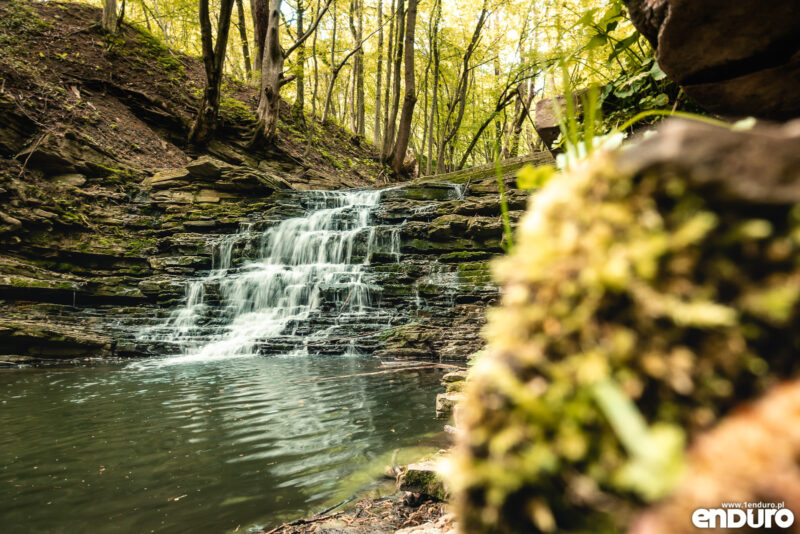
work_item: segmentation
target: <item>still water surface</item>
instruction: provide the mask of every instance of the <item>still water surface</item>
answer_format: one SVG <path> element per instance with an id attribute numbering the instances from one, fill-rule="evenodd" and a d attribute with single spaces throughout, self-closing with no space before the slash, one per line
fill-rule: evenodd
<path id="1" fill-rule="evenodd" d="M 437 371 L 413 371 L 317 382 L 306 380 L 381 370 L 375 358 L 290 356 L 190 362 L 150 361 L 120 366 L 0 370 L 0 522 L 2 533 L 33 532 L 227 532 L 268 525 L 318 511 L 349 496 L 366 479 L 353 475 L 381 467 L 393 450 L 426 442 L 443 426 L 434 419 L 433 408 L 441 374 Z"/>

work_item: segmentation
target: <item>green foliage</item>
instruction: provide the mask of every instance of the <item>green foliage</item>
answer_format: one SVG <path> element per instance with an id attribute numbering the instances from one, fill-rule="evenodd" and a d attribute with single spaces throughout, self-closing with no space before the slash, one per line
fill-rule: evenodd
<path id="1" fill-rule="evenodd" d="M 245 103 L 237 99 L 224 96 L 220 100 L 220 114 L 223 119 L 233 122 L 240 123 L 247 125 L 251 125 L 257 123 L 257 117 Z"/>

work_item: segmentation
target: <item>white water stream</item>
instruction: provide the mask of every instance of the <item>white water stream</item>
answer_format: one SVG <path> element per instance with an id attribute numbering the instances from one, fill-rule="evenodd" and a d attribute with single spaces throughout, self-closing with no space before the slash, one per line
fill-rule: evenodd
<path id="1" fill-rule="evenodd" d="M 260 346 L 279 338 L 294 352 L 303 352 L 305 342 L 337 333 L 344 322 L 362 323 L 380 315 L 374 287 L 362 280 L 372 252 L 389 253 L 399 257 L 399 227 L 381 227 L 370 225 L 370 215 L 380 200 L 381 191 L 361 190 L 334 192 L 310 192 L 305 195 L 307 212 L 304 216 L 287 219 L 257 235 L 250 226 L 243 227 L 239 233 L 224 237 L 217 243 L 213 269 L 205 277 L 191 281 L 186 288 L 186 304 L 172 313 L 166 323 L 147 330 L 139 339 L 180 345 L 182 355 L 165 360 L 170 363 L 213 360 L 258 354 Z M 234 253 L 237 244 L 255 240 L 258 250 L 256 259 L 237 262 Z M 302 328 L 305 321 L 326 312 L 330 326 L 312 329 Z M 210 299 L 209 288 L 217 288 L 218 296 Z"/>

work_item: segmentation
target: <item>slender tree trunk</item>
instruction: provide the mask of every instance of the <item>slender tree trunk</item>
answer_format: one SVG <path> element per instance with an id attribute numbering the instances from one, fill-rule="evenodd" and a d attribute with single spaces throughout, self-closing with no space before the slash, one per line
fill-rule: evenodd
<path id="1" fill-rule="evenodd" d="M 117 31 L 117 4 L 116 0 L 104 0 L 102 16 L 102 29 L 108 33 L 115 34 Z"/>
<path id="2" fill-rule="evenodd" d="M 307 155 L 311 148 L 313 142 L 315 129 L 319 80 L 317 50 L 317 32 L 315 32 L 312 42 L 312 52 L 314 79 L 311 104 L 311 118 L 307 134 L 307 145 L 305 155 Z"/>
<path id="3" fill-rule="evenodd" d="M 434 141 L 434 119 L 438 114 L 438 100 L 439 68 L 440 62 L 438 44 L 438 34 L 439 24 L 441 17 L 441 0 L 436 0 L 434 7 L 435 12 L 432 17 L 432 28 L 429 32 L 429 39 L 433 62 L 434 73 L 433 76 L 433 92 L 431 102 L 429 124 L 428 122 L 429 132 L 423 132 L 423 135 L 428 135 L 428 145 L 426 163 L 426 174 L 430 175 L 432 171 L 432 161 Z"/>
<path id="4" fill-rule="evenodd" d="M 331 79 L 326 94 L 326 98 L 322 118 L 322 122 L 325 123 L 328 119 L 331 103 L 333 89 L 333 85 L 335 81 L 335 74 L 333 71 L 335 64 L 336 43 L 337 29 L 337 21 L 336 4 L 334 0 L 332 33 L 331 48 L 331 56 L 330 63 L 332 71 L 331 72 Z"/>
<path id="5" fill-rule="evenodd" d="M 354 71 L 351 67 L 349 76 L 347 78 L 347 82 L 344 93 L 345 97 L 342 108 L 342 115 L 339 122 L 342 124 L 346 124 L 347 116 L 349 112 L 351 123 L 351 130 L 355 131 L 354 120 L 355 116 L 354 109 L 352 105 L 353 99 L 352 100 L 354 86 L 353 81 Z"/>
<path id="6" fill-rule="evenodd" d="M 428 108 L 428 85 L 431 63 L 431 56 L 429 55 L 427 64 L 425 70 L 422 92 L 424 98 L 422 110 L 423 115 L 422 140 L 421 146 L 419 152 L 419 160 L 425 153 L 427 140 L 428 122 L 428 116 L 427 112 Z"/>
<path id="7" fill-rule="evenodd" d="M 150 19 L 148 15 L 148 10 L 144 2 L 144 0 L 140 0 L 140 6 L 141 6 L 145 21 L 145 25 L 148 31 L 152 33 L 152 27 L 150 23 Z"/>
<path id="8" fill-rule="evenodd" d="M 312 121 L 312 129 L 313 127 L 313 122 L 316 118 L 317 102 L 318 97 L 319 79 L 317 51 L 317 32 L 315 32 L 312 44 L 312 53 L 314 69 L 314 80 L 312 96 L 312 111 L 311 115 Z"/>
<path id="9" fill-rule="evenodd" d="M 364 17 L 363 0 L 355 0 L 357 3 L 357 24 L 356 28 L 357 32 L 357 41 L 359 48 L 357 55 L 358 60 L 356 70 L 356 98 L 357 134 L 363 137 L 365 134 L 365 101 L 364 78 L 364 51 L 361 43 L 363 39 L 363 23 Z"/>
<path id="10" fill-rule="evenodd" d="M 252 66 L 249 47 L 243 4 L 243 0 L 236 0 L 238 13 L 238 25 L 242 47 L 243 57 L 246 75 L 249 81 L 252 75 Z"/>
<path id="11" fill-rule="evenodd" d="M 528 83 L 527 92 L 527 96 L 524 90 L 520 88 L 518 99 L 518 103 L 521 103 L 520 108 L 513 124 L 513 132 L 511 138 L 511 145 L 509 153 L 509 157 L 517 157 L 519 150 L 520 139 L 525 119 L 530 113 L 530 108 L 535 92 L 533 78 Z"/>
<path id="12" fill-rule="evenodd" d="M 351 131 L 357 134 L 358 128 L 358 123 L 356 97 L 356 81 L 359 57 L 358 53 L 354 57 L 353 65 L 348 82 L 349 88 L 347 95 L 349 103 L 350 121 Z M 356 25 L 356 13 L 358 0 L 350 0 L 349 15 L 349 25 L 352 38 L 354 43 L 359 42 Z"/>
<path id="13" fill-rule="evenodd" d="M 495 129 L 494 150 L 496 153 L 492 159 L 486 162 L 488 163 L 499 157 L 502 152 L 503 144 L 503 137 L 504 125 L 499 120 L 495 120 Z M 501 85 L 501 72 L 499 55 L 495 55 L 493 62 L 495 85 L 500 88 Z M 473 115 L 474 113 L 474 107 L 473 109 Z M 463 168 L 463 165 L 459 165 Z"/>
<path id="14" fill-rule="evenodd" d="M 394 148 L 392 159 L 392 168 L 398 175 L 403 173 L 403 163 L 408 149 L 413 112 L 417 99 L 416 92 L 414 55 L 415 57 L 415 33 L 417 13 L 417 0 L 409 0 L 408 5 L 404 49 L 405 75 L 405 93 L 398 130 L 397 138 Z"/>
<path id="15" fill-rule="evenodd" d="M 196 119 L 189 133 L 189 142 L 196 144 L 202 144 L 208 141 L 215 131 L 218 116 L 222 77 L 234 0 L 221 0 L 217 29 L 217 42 L 214 46 L 209 11 L 209 0 L 199 0 L 199 15 L 201 27 L 201 36 L 203 55 L 203 60 L 207 81 Z"/>
<path id="16" fill-rule="evenodd" d="M 293 113 L 298 120 L 304 120 L 304 116 L 303 112 L 305 105 L 304 93 L 305 89 L 304 79 L 306 54 L 305 53 L 305 46 L 301 44 L 298 48 L 298 52 L 297 61 L 295 66 L 296 82 L 296 96 L 293 108 Z M 301 36 L 304 32 L 303 23 L 304 9 L 303 4 L 303 0 L 297 0 L 297 36 Z"/>
<path id="17" fill-rule="evenodd" d="M 383 28 L 383 23 L 382 0 L 378 0 L 377 13 L 377 17 L 379 29 L 378 44 L 377 72 L 376 77 L 375 106 L 373 136 L 374 147 L 379 148 L 381 144 L 381 90 L 382 78 L 383 56 L 384 35 Z"/>
<path id="18" fill-rule="evenodd" d="M 124 19 L 126 7 L 126 0 L 122 0 L 121 5 L 117 19 L 116 24 L 116 28 L 119 29 L 122 25 Z"/>
<path id="19" fill-rule="evenodd" d="M 388 162 L 392 154 L 393 147 L 395 142 L 396 124 L 399 108 L 401 72 L 403 56 L 403 42 L 405 31 L 405 23 L 404 0 L 398 0 L 397 16 L 398 20 L 397 29 L 398 27 L 394 58 L 394 66 L 392 96 L 392 107 L 389 115 L 387 132 L 383 142 L 382 158 Z"/>
<path id="20" fill-rule="evenodd" d="M 395 35 L 395 25 L 397 6 L 398 0 L 393 0 L 389 34 L 387 41 L 387 52 L 386 61 L 387 65 L 386 74 L 386 83 L 384 99 L 384 108 L 383 127 L 381 151 L 381 156 L 383 156 L 383 148 L 387 142 L 387 138 L 389 134 L 389 119 L 390 105 L 389 107 L 392 79 L 392 60 L 394 51 Z"/>

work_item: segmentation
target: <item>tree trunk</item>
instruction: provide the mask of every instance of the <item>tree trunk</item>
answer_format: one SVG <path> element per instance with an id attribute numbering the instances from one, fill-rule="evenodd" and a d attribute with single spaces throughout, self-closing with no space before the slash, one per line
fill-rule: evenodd
<path id="1" fill-rule="evenodd" d="M 392 167 L 396 174 L 402 174 L 405 157 L 408 148 L 413 111 L 417 100 L 416 94 L 414 57 L 415 53 L 415 32 L 417 13 L 417 0 L 409 0 L 408 4 L 404 50 L 405 73 L 405 93 L 395 146 L 392 159 Z"/>
<path id="2" fill-rule="evenodd" d="M 376 79 L 375 105 L 373 139 L 374 146 L 380 149 L 381 141 L 381 96 L 382 74 L 383 52 L 384 39 L 383 26 L 382 0 L 378 0 L 377 12 L 378 28 L 379 26 L 377 69 Z"/>
<path id="3" fill-rule="evenodd" d="M 258 111 L 259 123 L 256 130 L 256 135 L 262 133 L 265 140 L 269 143 L 276 138 L 280 104 L 280 85 L 285 57 L 281 49 L 279 36 L 280 24 L 280 12 L 281 0 L 270 0 L 266 28 L 266 36 L 264 44 L 263 58 L 261 68 L 261 91 Z"/>
<path id="4" fill-rule="evenodd" d="M 429 39 L 432 53 L 434 70 L 433 79 L 433 92 L 431 101 L 430 116 L 428 127 L 430 132 L 424 132 L 423 135 L 428 135 L 428 146 L 426 162 L 426 174 L 430 175 L 432 171 L 432 161 L 434 141 L 434 119 L 438 114 L 438 101 L 439 67 L 440 63 L 438 43 L 438 37 L 439 23 L 441 19 L 441 0 L 437 0 L 434 7 L 435 11 L 434 20 L 432 24 L 432 29 L 429 33 Z"/>
<path id="5" fill-rule="evenodd" d="M 102 16 L 102 29 L 108 33 L 115 34 L 117 31 L 117 4 L 116 0 L 104 0 Z"/>
<path id="6" fill-rule="evenodd" d="M 397 4 L 397 0 L 393 0 L 389 34 L 387 41 L 387 52 L 386 61 L 387 65 L 386 74 L 386 83 L 384 99 L 384 108 L 383 127 L 381 151 L 381 156 L 383 156 L 383 147 L 385 146 L 389 132 L 389 119 L 390 105 L 389 107 L 392 79 L 392 67 L 391 69 L 395 40 L 395 27 Z"/>
<path id="7" fill-rule="evenodd" d="M 330 63 L 332 70 L 335 65 L 336 39 L 337 31 L 337 20 L 336 5 L 334 0 L 332 33 L 331 46 L 331 56 Z M 328 86 L 321 122 L 325 123 L 328 119 L 331 103 L 333 84 L 335 80 L 333 69 L 331 75 L 331 80 Z"/>
<path id="8" fill-rule="evenodd" d="M 262 67 L 265 38 L 266 36 L 268 13 L 268 0 L 250 0 L 252 18 L 254 33 L 254 61 L 253 70 L 257 71 Z"/>
<path id="9" fill-rule="evenodd" d="M 280 107 L 280 87 L 291 80 L 295 77 L 283 78 L 283 69 L 285 60 L 291 53 L 300 48 L 308 37 L 315 33 L 319 23 L 331 4 L 331 0 L 327 0 L 326 4 L 319 11 L 316 18 L 309 28 L 301 35 L 297 36 L 293 44 L 284 51 L 280 44 L 280 16 L 281 0 L 270 0 L 269 10 L 266 23 L 267 27 L 261 71 L 260 97 L 258 111 L 258 122 L 252 138 L 250 144 L 255 146 L 261 139 L 268 144 L 272 144 L 276 138 Z"/>
<path id="10" fill-rule="evenodd" d="M 363 21 L 364 17 L 363 10 L 363 0 L 355 0 L 358 6 L 357 13 L 357 35 L 356 42 L 358 43 L 359 49 L 356 55 L 357 59 L 356 76 L 356 98 L 357 134 L 363 137 L 365 134 L 365 111 L 364 70 L 364 51 L 361 43 L 363 39 Z"/>
<path id="11" fill-rule="evenodd" d="M 318 35 L 315 31 L 312 43 L 312 53 L 314 78 L 311 102 L 311 112 L 309 125 L 307 135 L 307 145 L 303 156 L 307 156 L 312 146 L 314 138 L 316 122 L 317 102 L 319 82 L 318 62 L 317 53 L 317 39 Z"/>
<path id="12" fill-rule="evenodd" d="M 394 68 L 392 94 L 392 107 L 388 119 L 388 126 L 383 143 L 382 159 L 388 162 L 391 155 L 395 140 L 396 122 L 399 109 L 400 89 L 400 80 L 403 56 L 403 43 L 405 27 L 404 0 L 398 0 L 397 16 L 398 20 L 397 29 L 397 35 L 394 58 Z"/>
<path id="13" fill-rule="evenodd" d="M 304 118 L 303 112 L 305 104 L 304 95 L 305 86 L 304 81 L 306 55 L 305 54 L 305 46 L 301 45 L 298 49 L 298 55 L 295 67 L 296 83 L 296 96 L 293 108 L 293 113 L 297 119 L 302 121 Z M 302 0 L 297 0 L 297 37 L 301 36 L 304 32 L 303 23 L 304 10 Z"/>
<path id="14" fill-rule="evenodd" d="M 521 87 L 518 96 L 518 102 L 521 103 L 520 109 L 515 118 L 513 126 L 513 132 L 510 140 L 511 144 L 509 153 L 509 157 L 517 157 L 518 155 L 521 134 L 525 119 L 530 115 L 530 108 L 535 92 L 533 79 L 531 79 L 528 84 L 527 96 Z"/>
<path id="15" fill-rule="evenodd" d="M 357 74 L 359 55 L 356 54 L 351 71 L 350 78 L 348 81 L 349 87 L 348 93 L 350 117 L 350 125 L 352 133 L 357 133 L 358 129 L 358 122 L 356 98 Z M 349 15 L 349 25 L 352 38 L 354 43 L 359 42 L 356 24 L 356 13 L 358 0 L 350 0 Z"/>
<path id="16" fill-rule="evenodd" d="M 423 118 L 422 137 L 422 142 L 419 151 L 418 159 L 421 159 L 425 152 L 427 140 L 428 122 L 428 116 L 427 112 L 428 106 L 428 85 L 431 63 L 431 57 L 430 54 L 426 65 L 422 90 L 421 91 L 424 97 L 422 109 Z"/>
<path id="17" fill-rule="evenodd" d="M 201 27 L 201 38 L 203 54 L 203 60 L 207 81 L 196 119 L 189 133 L 189 142 L 195 144 L 202 144 L 208 141 L 213 134 L 216 127 L 218 114 L 223 70 L 234 0 L 221 0 L 217 29 L 217 42 L 214 46 L 209 11 L 209 0 L 199 0 L 199 15 Z"/>
<path id="18" fill-rule="evenodd" d="M 249 47 L 243 4 L 243 0 L 236 0 L 238 12 L 238 25 L 242 47 L 242 49 L 246 75 L 248 80 L 250 80 L 252 73 L 252 66 Z"/>
<path id="19" fill-rule="evenodd" d="M 345 89 L 345 97 L 342 108 L 342 115 L 339 122 L 344 125 L 347 119 L 348 113 L 351 121 L 351 131 L 355 131 L 355 126 L 354 122 L 355 116 L 355 111 L 352 105 L 353 99 L 352 100 L 354 86 L 353 81 L 354 71 L 351 67 L 350 74 L 347 78 L 347 83 Z"/>

